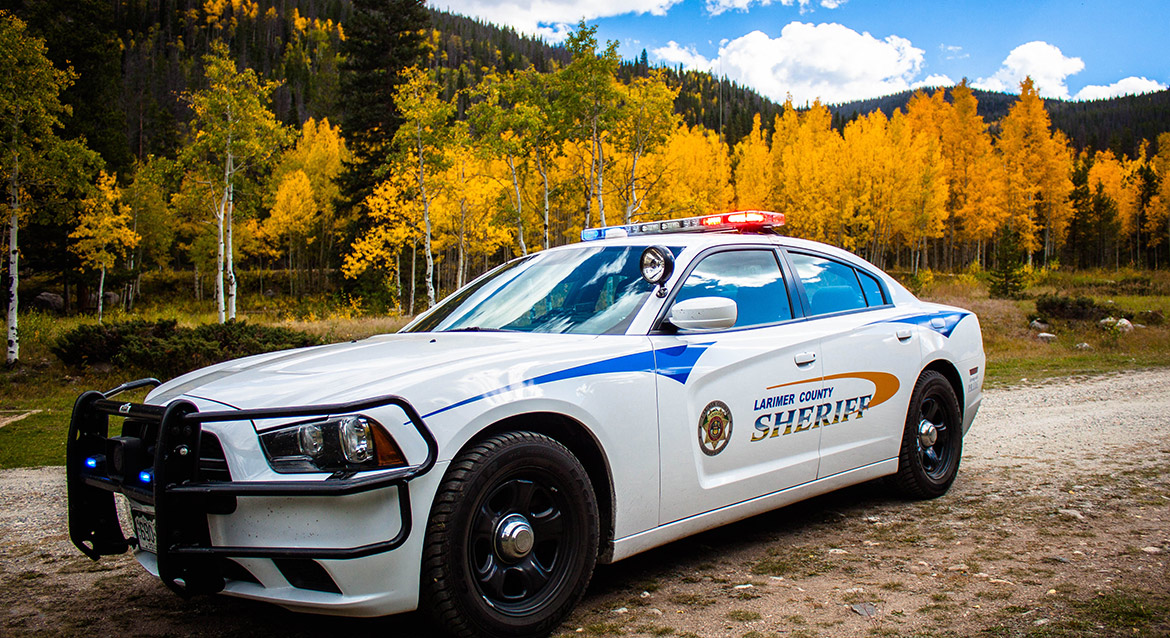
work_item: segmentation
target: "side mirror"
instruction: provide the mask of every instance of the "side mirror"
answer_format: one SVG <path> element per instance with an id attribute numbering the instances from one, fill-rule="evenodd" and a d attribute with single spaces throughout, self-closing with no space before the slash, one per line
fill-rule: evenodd
<path id="1" fill-rule="evenodd" d="M 682 330 L 715 330 L 734 327 L 738 314 L 736 301 L 724 297 L 698 297 L 676 303 L 671 309 L 669 317 L 670 323 Z"/>

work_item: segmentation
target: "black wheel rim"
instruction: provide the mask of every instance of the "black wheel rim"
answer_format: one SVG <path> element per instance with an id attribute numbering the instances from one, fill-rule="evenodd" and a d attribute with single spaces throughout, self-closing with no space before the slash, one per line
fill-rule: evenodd
<path id="1" fill-rule="evenodd" d="M 924 473 L 932 480 L 943 480 L 949 474 L 953 460 L 953 440 L 955 425 L 942 400 L 937 394 L 932 393 L 923 398 L 920 410 L 918 431 L 919 435 L 916 439 L 918 458 Z M 933 437 L 923 434 L 933 431 Z"/>
<path id="2" fill-rule="evenodd" d="M 471 575 L 479 594 L 486 603 L 501 613 L 518 616 L 531 614 L 549 602 L 557 594 L 579 550 L 570 503 L 565 492 L 552 477 L 542 472 L 528 472 L 501 480 L 478 504 L 473 515 L 467 549 Z M 501 538 L 510 524 L 514 527 L 521 519 L 531 531 L 531 549 L 525 552 L 518 552 Z"/>

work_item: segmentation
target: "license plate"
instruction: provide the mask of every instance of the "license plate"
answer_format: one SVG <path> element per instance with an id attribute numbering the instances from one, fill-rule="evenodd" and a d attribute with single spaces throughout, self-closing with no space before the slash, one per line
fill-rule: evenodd
<path id="1" fill-rule="evenodd" d="M 157 543 L 155 529 L 155 519 L 153 515 L 145 512 L 134 511 L 132 516 L 139 549 L 151 553 L 157 553 Z"/>

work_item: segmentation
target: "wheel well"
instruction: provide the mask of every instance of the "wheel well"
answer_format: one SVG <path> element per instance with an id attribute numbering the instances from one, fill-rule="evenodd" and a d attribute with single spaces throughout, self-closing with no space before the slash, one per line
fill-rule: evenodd
<path id="1" fill-rule="evenodd" d="M 475 435 L 464 447 L 469 447 L 484 439 L 505 432 L 524 430 L 538 433 L 550 437 L 563 445 L 581 462 L 593 485 L 598 507 L 600 529 L 598 562 L 608 562 L 612 554 L 614 531 L 615 500 L 612 476 L 609 465 L 600 445 L 584 425 L 574 419 L 561 414 L 548 412 L 537 412 L 513 416 L 494 423 Z"/>
<path id="2" fill-rule="evenodd" d="M 940 359 L 931 362 L 925 367 L 924 371 L 929 370 L 933 370 L 943 375 L 952 387 L 958 400 L 961 417 L 965 411 L 966 402 L 965 398 L 963 382 L 960 374 L 953 364 L 946 360 Z"/>

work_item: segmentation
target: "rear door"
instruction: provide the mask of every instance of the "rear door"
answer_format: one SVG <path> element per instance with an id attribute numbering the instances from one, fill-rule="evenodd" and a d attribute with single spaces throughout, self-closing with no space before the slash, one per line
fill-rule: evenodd
<path id="1" fill-rule="evenodd" d="M 921 360 L 921 348 L 917 325 L 892 321 L 905 314 L 887 302 L 888 292 L 878 279 L 865 269 L 812 252 L 787 250 L 787 256 L 801 284 L 801 300 L 806 305 L 810 322 L 819 326 L 823 337 L 820 343 L 824 391 L 814 413 L 820 430 L 820 462 L 817 477 L 822 478 L 897 456 L 909 399 Z"/>

